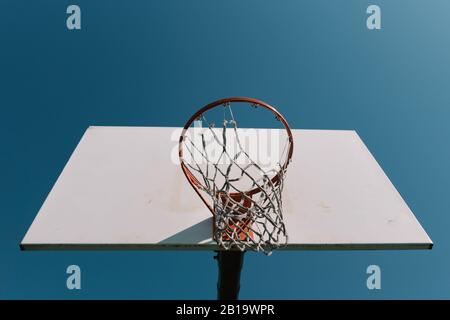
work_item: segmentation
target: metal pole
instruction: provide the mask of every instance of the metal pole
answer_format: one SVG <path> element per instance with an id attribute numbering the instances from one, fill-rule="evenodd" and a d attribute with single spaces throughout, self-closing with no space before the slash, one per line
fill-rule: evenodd
<path id="1" fill-rule="evenodd" d="M 240 287 L 240 276 L 243 264 L 244 256 L 244 252 L 239 250 L 237 251 L 218 251 L 215 257 L 218 262 L 219 271 L 217 287 L 219 300 L 237 300 L 238 298 Z"/>

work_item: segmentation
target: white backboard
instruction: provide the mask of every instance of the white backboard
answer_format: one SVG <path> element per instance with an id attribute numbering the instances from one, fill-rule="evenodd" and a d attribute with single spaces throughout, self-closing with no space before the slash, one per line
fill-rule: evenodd
<path id="1" fill-rule="evenodd" d="M 212 216 L 187 181 L 176 161 L 178 157 L 178 140 L 181 129 L 164 127 L 89 127 L 85 133 L 55 184 L 21 243 L 21 248 L 25 250 L 82 249 L 141 249 L 150 250 L 154 249 L 213 250 L 218 248 L 212 238 Z M 293 160 L 288 169 L 285 187 L 283 193 L 284 215 L 289 241 L 286 249 L 430 249 L 433 243 L 355 131 L 311 130 L 293 130 L 294 140 L 294 151 Z"/>

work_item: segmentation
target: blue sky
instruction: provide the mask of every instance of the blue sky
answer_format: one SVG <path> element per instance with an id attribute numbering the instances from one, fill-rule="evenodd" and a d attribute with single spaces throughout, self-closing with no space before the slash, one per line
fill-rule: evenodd
<path id="1" fill-rule="evenodd" d="M 193 111 L 207 103 L 228 96 L 250 96 L 275 104 L 294 128 L 329 129 L 353 129 L 357 131 L 436 244 L 432 251 L 278 252 L 269 257 L 247 253 L 242 278 L 241 298 L 276 298 L 295 299 L 318 298 L 450 298 L 449 191 L 450 83 L 448 20 L 450 5 L 447 1 L 282 1 L 164 1 L 76 1 L 82 11 L 82 30 L 68 31 L 65 23 L 67 6 L 76 2 L 43 0 L 36 2 L 17 0 L 0 2 L 0 163 L 2 170 L 0 182 L 0 299 L 86 298 L 137 299 L 195 298 L 214 299 L 216 294 L 217 267 L 212 252 L 20 252 L 18 245 L 84 131 L 90 125 L 182 126 Z M 75 263 L 82 268 L 82 291 L 67 291 L 65 268 Z M 380 265 L 382 272 L 382 290 L 370 292 L 366 286 L 366 267 L 371 264 Z M 366 28 L 366 9 L 369 4 L 378 4 L 382 11 L 382 30 L 370 31 Z"/>

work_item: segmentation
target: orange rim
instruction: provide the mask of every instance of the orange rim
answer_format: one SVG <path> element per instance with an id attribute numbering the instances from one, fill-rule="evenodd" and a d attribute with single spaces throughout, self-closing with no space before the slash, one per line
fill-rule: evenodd
<path id="1" fill-rule="evenodd" d="M 272 183 L 278 183 L 281 172 L 286 169 L 292 157 L 293 151 L 293 135 L 286 119 L 272 106 L 262 101 L 256 99 L 244 97 L 234 97 L 217 100 L 205 106 L 196 112 L 186 123 L 181 133 L 179 140 L 179 156 L 182 170 L 190 184 L 214 216 L 214 208 L 209 204 L 204 196 L 200 191 L 202 185 L 189 169 L 184 163 L 183 152 L 183 142 L 187 131 L 194 121 L 203 115 L 207 111 L 218 106 L 234 102 L 239 102 L 248 103 L 252 106 L 260 106 L 272 112 L 283 125 L 287 133 L 289 141 L 289 146 L 288 155 L 286 161 L 281 168 L 280 173 L 276 175 L 272 178 Z M 233 230 L 238 226 L 245 230 L 251 227 L 243 220 L 233 225 L 228 226 Z M 248 198 L 262 190 L 258 187 L 244 193 Z M 233 199 L 242 199 L 243 193 L 236 192 L 228 194 Z M 249 201 L 249 199 L 244 199 Z"/>

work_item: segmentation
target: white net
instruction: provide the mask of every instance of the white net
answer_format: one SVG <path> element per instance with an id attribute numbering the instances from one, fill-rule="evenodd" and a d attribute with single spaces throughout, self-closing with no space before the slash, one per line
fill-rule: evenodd
<path id="1" fill-rule="evenodd" d="M 263 145 L 247 138 L 251 135 L 238 128 L 229 103 L 225 107 L 230 118 L 226 120 L 225 111 L 222 128 L 215 128 L 213 123 L 209 123 L 203 114 L 199 119 L 208 126 L 201 128 L 197 125 L 184 136 L 182 142 L 187 156 L 181 160 L 189 170 L 191 180 L 200 191 L 206 194 L 210 200 L 214 218 L 213 237 L 224 250 L 234 249 L 262 251 L 267 254 L 287 243 L 288 239 L 283 217 L 282 207 L 282 193 L 287 164 L 287 149 L 290 142 L 287 136 L 280 141 L 280 130 L 269 130 L 268 136 L 273 139 L 265 139 L 265 146 L 272 151 L 268 161 L 254 161 L 252 149 L 257 150 Z"/>

